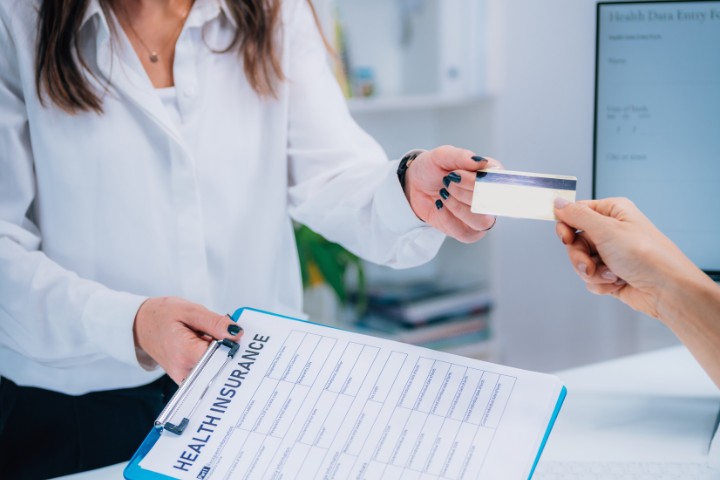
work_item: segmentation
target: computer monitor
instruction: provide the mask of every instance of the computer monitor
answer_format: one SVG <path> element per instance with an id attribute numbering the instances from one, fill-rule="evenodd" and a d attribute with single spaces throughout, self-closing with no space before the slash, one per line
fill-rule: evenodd
<path id="1" fill-rule="evenodd" d="M 645 2 L 599 2 L 597 8 L 596 79 L 593 197 L 627 196 L 702 269 L 716 280 L 720 280 L 720 1 L 649 1 Z"/>

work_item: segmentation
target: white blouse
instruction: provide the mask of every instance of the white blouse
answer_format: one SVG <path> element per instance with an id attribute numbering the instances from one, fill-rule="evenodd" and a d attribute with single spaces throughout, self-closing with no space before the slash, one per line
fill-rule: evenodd
<path id="1" fill-rule="evenodd" d="M 91 1 L 77 42 L 94 76 L 87 77 L 103 98 L 103 115 L 87 112 L 69 116 L 46 99 L 43 107 L 35 91 L 34 61 L 38 0 L 0 1 L 0 374 L 18 383 L 74 394 L 144 384 L 163 373 L 145 370 L 138 364 L 131 330 L 138 306 L 149 296 L 178 295 L 224 314 L 244 305 L 297 315 L 301 310 L 302 291 L 292 218 L 371 261 L 400 268 L 418 265 L 434 257 L 445 236 L 416 219 L 394 174 L 398 162 L 389 162 L 381 148 L 354 123 L 327 64 L 325 51 L 306 0 L 286 0 L 283 4 L 282 67 L 288 78 L 280 87 L 276 99 L 259 97 L 247 83 L 239 53 L 213 53 L 229 44 L 235 28 L 222 0 L 197 0 L 177 43 L 174 68 L 176 113 L 164 107 L 126 38 L 112 39 L 107 19 L 96 0 Z"/>
<path id="2" fill-rule="evenodd" d="M 176 128 L 181 128 L 182 122 L 182 115 L 180 111 L 177 94 L 177 89 L 174 87 L 158 88 L 154 89 L 158 95 L 165 110 L 169 117 L 170 121 L 174 124 Z"/>

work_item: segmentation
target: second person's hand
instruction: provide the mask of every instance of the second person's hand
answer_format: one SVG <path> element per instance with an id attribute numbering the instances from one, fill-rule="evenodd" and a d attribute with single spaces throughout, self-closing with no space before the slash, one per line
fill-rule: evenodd
<path id="1" fill-rule="evenodd" d="M 656 318 L 661 315 L 661 300 L 673 283 L 684 272 L 696 273 L 698 269 L 631 201 L 625 198 L 610 198 L 606 199 L 569 203 L 563 200 L 556 200 L 555 214 L 558 218 L 557 233 L 567 250 L 568 255 L 576 271 L 586 283 L 589 291 L 598 294 L 615 296 L 631 307 Z"/>

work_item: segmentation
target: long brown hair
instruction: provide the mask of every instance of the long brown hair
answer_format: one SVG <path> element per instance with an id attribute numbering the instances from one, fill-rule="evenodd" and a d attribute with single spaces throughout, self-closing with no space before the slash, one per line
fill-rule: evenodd
<path id="1" fill-rule="evenodd" d="M 36 65 L 36 87 L 41 103 L 45 92 L 53 103 L 69 113 L 88 111 L 102 112 L 102 99 L 89 83 L 87 74 L 92 74 L 81 54 L 77 40 L 77 36 L 90 0 L 43 0 L 39 11 Z M 279 24 L 280 0 L 230 0 L 226 3 L 238 28 L 232 42 L 222 53 L 237 48 L 242 58 L 245 73 L 252 87 L 258 94 L 275 96 L 277 82 L 285 79 L 281 66 L 279 49 L 274 36 Z M 99 0 L 106 14 L 110 12 L 109 0 Z M 318 17 L 313 9 L 316 22 Z"/>

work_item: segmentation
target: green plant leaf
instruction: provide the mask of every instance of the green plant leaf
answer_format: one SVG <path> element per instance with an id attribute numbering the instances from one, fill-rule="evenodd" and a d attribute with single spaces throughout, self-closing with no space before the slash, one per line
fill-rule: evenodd
<path id="1" fill-rule="evenodd" d="M 349 266 L 354 265 L 357 272 L 357 283 L 358 293 L 357 306 L 358 312 L 363 312 L 367 305 L 365 276 L 363 262 L 356 256 L 337 243 L 331 242 L 304 225 L 296 225 L 295 234 L 304 288 L 310 286 L 311 277 L 309 266 L 314 263 L 325 281 L 333 290 L 341 303 L 345 304 L 347 300 L 346 274 Z"/>
<path id="2" fill-rule="evenodd" d="M 313 258 L 325 280 L 335 292 L 341 302 L 346 302 L 347 298 L 344 280 L 346 265 L 338 263 L 337 253 L 336 249 L 327 245 L 316 244 L 311 244 L 311 249 Z"/>

